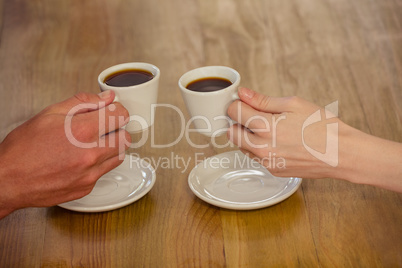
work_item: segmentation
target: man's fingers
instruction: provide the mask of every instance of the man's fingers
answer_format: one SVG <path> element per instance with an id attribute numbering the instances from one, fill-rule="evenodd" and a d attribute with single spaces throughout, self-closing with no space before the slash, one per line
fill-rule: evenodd
<path id="1" fill-rule="evenodd" d="M 71 116 L 76 114 L 85 113 L 91 111 L 97 110 L 106 106 L 112 103 L 116 94 L 112 90 L 108 90 L 97 94 L 89 93 L 85 93 L 81 92 L 66 100 L 51 106 L 51 112 L 63 113 L 67 114 Z"/>
<path id="2" fill-rule="evenodd" d="M 88 133 L 90 137 L 96 139 L 101 136 L 119 129 L 128 123 L 129 119 L 129 115 L 127 111 L 122 104 L 118 103 L 114 103 L 95 111 L 91 111 L 86 113 L 80 114 L 75 115 L 72 126 L 72 133 L 83 132 Z"/>
<path id="3" fill-rule="evenodd" d="M 115 157 L 115 156 L 125 152 L 128 149 L 131 144 L 131 138 L 130 134 L 126 131 L 122 129 L 118 130 L 110 133 L 101 137 L 100 137 L 99 141 L 98 146 L 99 153 L 104 156 L 99 160 L 103 162 L 107 159 Z"/>
<path id="4" fill-rule="evenodd" d="M 90 112 L 90 116 L 94 117 L 98 117 L 98 119 L 93 119 L 99 123 L 99 136 L 101 136 L 119 129 L 126 125 L 129 121 L 129 113 L 122 104 L 118 103 L 113 103 L 97 111 Z"/>
<path id="5" fill-rule="evenodd" d="M 125 158 L 125 154 L 124 152 L 122 153 L 114 156 L 108 159 L 103 162 L 97 167 L 97 171 L 99 172 L 99 177 L 100 177 L 108 172 L 122 164 Z"/>

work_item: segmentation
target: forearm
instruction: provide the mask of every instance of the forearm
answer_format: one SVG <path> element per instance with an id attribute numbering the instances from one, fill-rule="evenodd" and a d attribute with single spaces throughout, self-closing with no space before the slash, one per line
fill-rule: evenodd
<path id="1" fill-rule="evenodd" d="M 0 171 L 0 188 L 2 189 L 2 193 L 0 196 L 0 219 L 4 218 L 15 210 L 14 207 L 12 198 L 10 198 L 11 192 L 8 186 L 7 185 L 7 180 L 12 179 L 4 175 L 4 173 Z"/>
<path id="2" fill-rule="evenodd" d="M 337 168 L 333 170 L 333 177 L 339 179 L 344 179 L 354 183 L 365 184 L 376 186 L 398 192 L 402 192 L 402 144 L 372 136 L 355 129 L 342 123 L 339 132 L 339 164 Z"/>
<path id="3" fill-rule="evenodd" d="M 2 189 L 2 193 L 0 195 L 0 219 L 4 218 L 15 210 L 16 210 L 14 202 L 15 198 L 14 199 L 15 192 L 12 187 L 10 187 L 12 184 L 10 180 L 16 179 L 12 177 L 7 170 L 8 169 L 10 165 L 8 163 L 4 158 L 4 150 L 2 150 L 1 145 L 0 143 L 0 161 L 1 165 L 0 172 L 0 189 Z"/>
<path id="4" fill-rule="evenodd" d="M 0 203 L 0 220 L 13 212 L 14 210 L 7 207 L 7 204 Z"/>

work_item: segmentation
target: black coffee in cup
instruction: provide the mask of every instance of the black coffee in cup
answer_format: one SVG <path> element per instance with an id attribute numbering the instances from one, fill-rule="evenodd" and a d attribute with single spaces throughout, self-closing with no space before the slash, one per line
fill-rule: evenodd
<path id="1" fill-rule="evenodd" d="M 192 91 L 201 92 L 211 92 L 220 90 L 232 85 L 231 81 L 224 78 L 216 77 L 208 77 L 206 78 L 202 78 L 191 82 L 185 87 L 188 89 Z"/>
<path id="2" fill-rule="evenodd" d="M 105 84 L 110 86 L 121 87 L 125 87 L 132 86 L 144 83 L 151 80 L 154 77 L 152 73 L 148 71 L 139 69 L 127 69 L 125 70 L 121 70 L 114 73 L 112 73 L 105 78 L 104 81 Z"/>

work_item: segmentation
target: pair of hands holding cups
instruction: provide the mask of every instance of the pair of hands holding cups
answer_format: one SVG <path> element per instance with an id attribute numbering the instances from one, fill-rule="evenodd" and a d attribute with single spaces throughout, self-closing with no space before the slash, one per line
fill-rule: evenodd
<path id="1" fill-rule="evenodd" d="M 212 138 L 227 133 L 229 140 L 239 147 L 241 151 L 266 167 L 273 175 L 282 177 L 305 176 L 311 178 L 318 178 L 323 176 L 323 172 L 313 173 L 311 170 L 332 168 L 328 164 L 332 159 L 326 162 L 318 159 L 305 150 L 306 144 L 320 151 L 326 151 L 326 144 L 322 143 L 321 137 L 326 135 L 326 124 L 324 119 L 311 127 L 313 134 L 304 140 L 303 130 L 306 119 L 316 112 L 322 110 L 320 107 L 297 97 L 274 98 L 263 95 L 246 88 L 239 88 L 240 80 L 240 74 L 232 68 L 221 66 L 207 66 L 191 70 L 182 75 L 178 83 L 186 107 L 191 117 L 187 125 L 193 123 L 197 132 Z M 136 132 L 147 128 L 154 123 L 154 114 L 152 106 L 156 104 L 160 72 L 158 68 L 150 64 L 144 63 L 127 63 L 108 68 L 99 75 L 98 80 L 101 90 L 114 90 L 117 99 L 128 111 L 133 120 L 124 128 L 129 132 Z M 137 85 L 125 87 L 116 87 L 110 86 L 105 82 L 108 78 L 128 71 L 142 70 L 150 73 L 154 77 L 147 82 Z M 280 165 L 275 164 L 275 157 L 287 160 L 286 164 Z M 329 140 L 335 140 L 337 133 L 331 133 Z M 341 122 L 334 116 L 333 121 Z"/>
<path id="2" fill-rule="evenodd" d="M 0 172 L 0 185 L 4 193 L 0 198 L 0 219 L 20 208 L 51 206 L 77 199 L 89 194 L 100 177 L 123 162 L 126 149 L 130 146 L 131 140 L 130 132 L 136 132 L 146 129 L 154 123 L 152 105 L 157 103 L 158 88 L 160 73 L 158 67 L 145 63 L 128 63 L 111 67 L 102 72 L 98 79 L 102 92 L 98 94 L 78 93 L 74 97 L 48 107 L 10 133 L 0 145 L 0 162 L 4 165 Z M 326 110 L 316 105 L 297 97 L 274 98 L 265 96 L 246 88 L 239 88 L 240 74 L 231 68 L 218 66 L 210 66 L 192 70 L 184 74 L 178 82 L 185 103 L 195 127 L 200 133 L 212 137 L 227 132 L 229 139 L 240 148 L 243 152 L 263 165 L 275 176 L 288 177 L 319 178 L 330 177 L 374 185 L 390 189 L 402 189 L 396 177 L 389 174 L 389 181 L 377 180 L 379 171 L 371 171 L 372 152 L 356 155 L 363 148 L 368 150 L 376 144 L 378 149 L 390 151 L 390 155 L 398 155 L 400 145 L 393 142 L 381 140 L 361 132 L 345 124 L 336 117 L 330 118 L 331 122 L 339 125 L 339 132 L 327 134 L 327 124 L 324 119 L 309 128 L 311 135 L 303 135 L 303 122 L 317 111 L 326 114 Z M 306 143 L 319 151 L 326 151 L 322 137 L 331 140 L 338 135 L 345 138 L 339 141 L 339 167 L 333 167 L 311 155 L 302 144 L 302 138 L 306 137 Z M 110 86 L 105 83 L 105 79 L 120 73 L 125 70 L 140 70 L 151 74 L 150 80 L 134 86 Z M 191 90 L 186 87 L 195 81 L 206 81 L 210 78 L 229 81 L 228 87 L 209 92 Z M 286 168 L 280 168 L 268 162 L 270 154 L 286 159 Z M 393 169 L 396 161 L 387 161 L 382 172 Z M 360 155 L 364 155 L 367 160 L 361 159 L 358 171 L 353 164 Z M 374 145 L 367 147 L 368 143 Z"/>
<path id="3" fill-rule="evenodd" d="M 179 80 L 179 86 L 188 111 L 197 131 L 207 136 L 217 136 L 226 131 L 230 121 L 227 117 L 227 110 L 231 102 L 239 98 L 237 92 L 240 82 L 240 76 L 238 72 L 232 68 L 221 66 L 208 66 L 192 70 L 184 74 Z M 125 63 L 108 68 L 101 73 L 98 78 L 98 82 L 102 91 L 112 90 L 116 93 L 115 101 L 120 102 L 128 111 L 131 119 L 125 128 L 128 132 L 137 132 L 146 129 L 154 123 L 154 110 L 157 100 L 160 71 L 156 66 L 146 63 Z M 149 80 L 145 80 L 137 79 L 142 73 L 147 73 L 151 76 Z M 114 85 L 112 79 L 116 79 Z"/>
<path id="4" fill-rule="evenodd" d="M 187 125 L 194 124 L 195 130 L 202 134 L 213 138 L 222 134 L 227 133 L 229 140 L 239 147 L 241 151 L 263 165 L 275 176 L 304 176 L 315 178 L 322 177 L 322 173 L 313 175 L 309 169 L 319 167 L 328 168 L 328 163 L 324 163 L 307 152 L 304 148 L 301 140 L 303 127 L 302 125 L 311 114 L 322 109 L 318 106 L 297 97 L 276 98 L 265 96 L 246 88 L 239 88 L 240 80 L 240 74 L 234 69 L 223 66 L 207 66 L 191 70 L 182 75 L 178 82 L 181 94 L 191 118 Z M 102 91 L 112 90 L 116 94 L 115 100 L 123 105 L 127 110 L 132 120 L 125 126 L 125 130 L 131 133 L 146 129 L 154 123 L 154 108 L 157 102 L 157 96 L 160 72 L 156 66 L 146 63 L 125 63 L 108 68 L 99 75 L 98 82 Z M 120 86 L 109 86 L 106 80 L 121 75 L 129 76 L 128 72 L 148 72 L 151 76 L 150 80 L 136 85 Z M 322 124 L 315 124 L 313 133 L 307 142 L 319 151 L 326 151 L 325 145 L 316 136 L 325 136 L 326 125 L 324 121 Z M 273 164 L 271 156 L 286 159 L 286 167 Z M 281 128 L 276 127 L 281 121 Z M 334 120 L 340 121 L 335 116 Z"/>
<path id="5" fill-rule="evenodd" d="M 197 131 L 209 137 L 215 137 L 227 132 L 229 140 L 239 147 L 242 152 L 263 165 L 275 176 L 284 177 L 323 178 L 329 177 L 353 182 L 373 185 L 402 192 L 402 181 L 394 170 L 400 170 L 400 164 L 402 145 L 398 143 L 378 138 L 362 132 L 342 122 L 338 117 L 338 100 L 322 108 L 299 97 L 269 97 L 246 88 L 239 88 L 240 76 L 236 70 L 222 66 L 208 66 L 191 70 L 179 78 L 179 88 L 191 118 L 189 123 L 193 123 Z M 134 67 L 143 67 L 155 76 L 152 80 L 137 87 L 144 88 L 139 95 L 135 95 L 127 105 L 123 98 L 119 98 L 131 115 L 142 115 L 148 123 L 143 126 L 152 126 L 153 118 L 148 114 L 149 106 L 156 102 L 157 81 L 159 77 L 159 71 L 155 66 L 149 65 L 137 66 L 135 62 Z M 379 162 L 377 151 L 387 152 L 388 157 Z M 114 90 L 118 95 L 126 89 L 115 88 Z M 381 168 L 373 168 L 372 161 L 376 161 Z M 275 158 L 283 160 L 281 165 L 275 164 Z M 102 89 L 103 77 L 101 73 L 99 82 Z M 148 109 L 139 108 L 144 104 Z M 152 94 L 152 99 L 144 97 Z M 358 160 L 359 166 L 354 165 Z M 153 89 L 146 89 L 148 85 Z"/>

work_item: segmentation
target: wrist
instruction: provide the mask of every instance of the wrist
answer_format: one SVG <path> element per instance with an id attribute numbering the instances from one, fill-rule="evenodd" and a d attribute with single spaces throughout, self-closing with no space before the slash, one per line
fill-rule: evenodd
<path id="1" fill-rule="evenodd" d="M 0 219 L 1 219 L 8 215 L 17 209 L 13 204 L 14 204 L 15 197 L 15 193 L 11 187 L 9 187 L 13 184 L 9 181 L 14 179 L 10 176 L 10 175 L 8 170 L 7 170 L 10 165 L 7 165 L 7 162 L 5 158 L 4 160 L 4 153 L 1 149 L 1 143 L 0 146 L 0 161 L 3 165 L 0 169 L 0 189 L 2 189 L 2 193 L 0 196 Z"/>
<path id="2" fill-rule="evenodd" d="M 402 144 L 396 142 L 390 141 L 373 136 L 351 127 L 341 122 L 339 129 L 339 164 L 334 170 L 330 177 L 346 180 L 353 183 L 372 185 L 390 190 L 402 192 L 402 169 L 401 165 L 402 148 Z"/>
<path id="3" fill-rule="evenodd" d="M 0 220 L 2 219 L 13 212 L 15 210 L 11 209 L 7 208 L 8 207 L 3 207 L 3 205 L 4 204 L 0 203 Z"/>
<path id="4" fill-rule="evenodd" d="M 363 146 L 363 142 L 366 134 L 342 122 L 341 122 L 339 126 L 338 151 L 338 166 L 334 170 L 332 177 L 336 179 L 340 179 L 348 181 L 354 183 L 361 183 L 359 174 L 358 169 L 361 169 L 361 165 L 362 165 L 360 157 L 362 153 L 361 150 Z"/>

